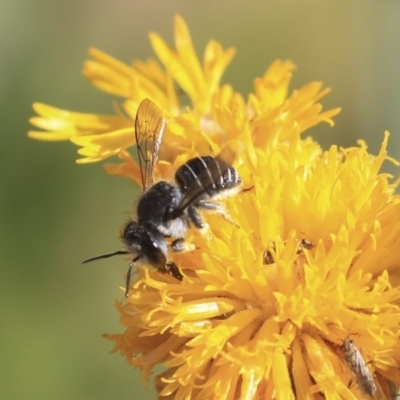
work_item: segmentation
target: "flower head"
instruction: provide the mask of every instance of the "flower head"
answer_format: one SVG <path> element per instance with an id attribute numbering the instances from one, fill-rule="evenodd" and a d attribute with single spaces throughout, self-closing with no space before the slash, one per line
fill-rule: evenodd
<path id="1" fill-rule="evenodd" d="M 175 20 L 175 48 L 170 48 L 157 34 L 151 34 L 152 45 L 164 69 L 156 61 L 136 62 L 129 67 L 96 50 L 90 51 L 95 60 L 85 63 L 84 74 L 99 88 L 125 98 L 122 106 L 125 116 L 100 116 L 72 113 L 41 105 L 34 106 L 41 117 L 31 120 L 36 126 L 53 132 L 30 133 L 34 138 L 54 140 L 69 139 L 80 146 L 81 162 L 92 162 L 117 154 L 123 163 L 106 165 L 107 172 L 128 177 L 140 183 L 140 169 L 126 149 L 134 144 L 133 121 L 139 101 L 147 96 L 162 109 L 168 121 L 156 171 L 161 179 L 170 179 L 178 167 L 194 156 L 217 154 L 226 142 L 234 140 L 244 144 L 234 163 L 243 181 L 243 190 L 223 203 L 235 224 L 204 212 L 210 228 L 208 235 L 192 228 L 186 240 L 195 244 L 195 250 L 182 253 L 169 252 L 169 256 L 184 275 L 181 281 L 150 268 L 139 268 L 128 299 L 117 305 L 125 332 L 106 336 L 115 342 L 115 350 L 124 354 L 131 365 L 141 368 L 145 382 L 158 364 L 164 367 L 155 380 L 160 398 L 189 399 L 253 399 L 369 398 L 377 393 L 388 398 L 393 385 L 400 385 L 399 309 L 400 225 L 400 196 L 394 193 L 398 183 L 379 171 L 386 157 L 387 133 L 378 156 L 372 156 L 362 140 L 356 148 L 340 149 L 335 146 L 326 151 L 303 132 L 321 122 L 331 122 L 340 109 L 323 111 L 319 101 L 329 91 L 316 81 L 290 93 L 288 88 L 294 66 L 290 61 L 273 63 L 262 77 L 254 81 L 254 92 L 246 100 L 228 85 L 220 86 L 221 75 L 234 54 L 234 49 L 225 50 L 214 40 L 207 45 L 202 66 L 197 58 L 185 22 L 179 16 Z M 182 109 L 177 86 L 190 97 L 191 104 Z"/>

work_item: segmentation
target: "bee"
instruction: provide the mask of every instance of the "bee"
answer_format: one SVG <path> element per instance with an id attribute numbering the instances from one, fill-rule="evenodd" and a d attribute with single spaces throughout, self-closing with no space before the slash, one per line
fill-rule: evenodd
<path id="1" fill-rule="evenodd" d="M 376 395 L 377 391 L 377 387 L 374 378 L 371 373 L 367 366 L 367 364 L 362 355 L 352 340 L 347 337 L 343 342 L 343 343 L 340 347 L 342 351 L 344 356 L 344 360 L 355 378 L 360 389 L 366 394 L 372 397 Z"/>
<path id="2" fill-rule="evenodd" d="M 298 247 L 296 254 L 300 254 L 302 253 L 304 249 L 309 250 L 313 249 L 313 244 L 308 240 L 306 239 L 302 239 Z M 265 265 L 269 265 L 274 263 L 275 261 L 272 254 L 270 250 L 265 250 L 263 254 L 263 264 Z M 272 248 L 275 250 L 275 242 L 271 240 L 272 244 Z"/>
<path id="3" fill-rule="evenodd" d="M 145 264 L 157 268 L 160 272 L 167 273 L 181 281 L 183 277 L 175 263 L 168 260 L 169 238 L 171 250 L 181 252 L 186 250 L 185 241 L 186 233 L 192 225 L 198 229 L 202 229 L 205 225 L 199 211 L 204 210 L 213 211 L 231 221 L 229 216 L 222 204 L 214 201 L 221 197 L 233 194 L 241 183 L 241 179 L 232 164 L 237 152 L 229 145 L 216 156 L 203 156 L 190 159 L 175 171 L 175 185 L 163 180 L 155 182 L 154 171 L 165 128 L 165 119 L 160 109 L 150 99 L 144 99 L 138 107 L 135 122 L 135 134 L 143 193 L 139 199 L 136 210 L 137 220 L 130 220 L 122 229 L 121 239 L 126 249 L 90 258 L 83 263 L 123 254 L 131 254 L 133 258 L 130 263 L 127 272 L 125 296 L 129 296 L 130 279 L 133 266 L 137 264 Z"/>

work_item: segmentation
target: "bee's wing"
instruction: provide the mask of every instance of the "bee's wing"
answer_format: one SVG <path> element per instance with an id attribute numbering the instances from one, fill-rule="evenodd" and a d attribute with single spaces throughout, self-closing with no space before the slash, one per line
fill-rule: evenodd
<path id="1" fill-rule="evenodd" d="M 175 218 L 182 214 L 182 212 L 194 202 L 203 194 L 215 183 L 217 183 L 231 166 L 237 155 L 237 143 L 233 142 L 226 146 L 225 146 L 223 150 L 207 164 L 207 168 L 200 173 L 183 195 L 178 206 L 173 213 L 173 218 Z"/>
<path id="2" fill-rule="evenodd" d="M 143 189 L 145 190 L 154 183 L 154 167 L 158 158 L 158 154 L 165 128 L 165 119 L 160 109 L 150 100 L 145 98 L 138 107 L 135 120 L 135 135 L 137 147 L 139 165 L 140 169 Z"/>

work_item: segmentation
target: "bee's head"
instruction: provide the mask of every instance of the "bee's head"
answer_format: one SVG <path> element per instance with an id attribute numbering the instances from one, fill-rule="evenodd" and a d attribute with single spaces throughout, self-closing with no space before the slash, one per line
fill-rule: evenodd
<path id="1" fill-rule="evenodd" d="M 167 246 L 164 237 L 158 230 L 150 225 L 140 224 L 135 221 L 129 221 L 125 226 L 121 234 L 121 238 L 127 249 L 131 253 L 135 256 L 139 255 L 144 263 L 148 263 L 155 267 L 162 267 L 166 264 Z"/>
<path id="2" fill-rule="evenodd" d="M 123 242 L 129 250 L 136 250 L 136 252 L 141 252 L 141 243 L 146 234 L 146 232 L 141 225 L 134 221 L 129 221 L 121 230 L 120 237 Z"/>

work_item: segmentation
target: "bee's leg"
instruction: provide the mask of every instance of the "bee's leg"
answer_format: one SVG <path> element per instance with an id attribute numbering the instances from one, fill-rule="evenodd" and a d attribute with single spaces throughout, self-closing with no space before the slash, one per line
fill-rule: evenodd
<path id="1" fill-rule="evenodd" d="M 205 227 L 205 224 L 196 210 L 193 206 L 189 206 L 188 209 L 188 215 L 191 221 L 194 225 L 196 228 L 201 229 Z"/>
<path id="2" fill-rule="evenodd" d="M 239 227 L 239 226 L 232 218 L 226 210 L 222 204 L 210 201 L 205 200 L 201 200 L 197 202 L 196 206 L 202 209 L 213 211 L 220 215 L 226 220 L 237 227 Z"/>
<path id="3" fill-rule="evenodd" d="M 208 240 L 212 240 L 213 238 L 209 233 L 209 225 L 203 221 L 201 217 L 194 206 L 189 206 L 188 209 L 188 215 L 190 220 L 194 225 L 194 226 L 200 230 L 203 236 L 208 238 Z M 198 203 L 196 203 L 196 208 L 198 205 Z"/>
<path id="4" fill-rule="evenodd" d="M 184 238 L 178 238 L 171 243 L 171 247 L 173 251 L 178 252 L 185 252 L 192 251 L 196 249 L 196 246 L 192 243 L 190 243 L 186 242 Z"/>
<path id="5" fill-rule="evenodd" d="M 140 253 L 139 255 L 132 260 L 129 264 L 126 278 L 125 295 L 125 297 L 129 297 L 129 292 L 131 277 L 132 269 L 136 261 L 137 262 L 141 257 Z"/>
<path id="6" fill-rule="evenodd" d="M 126 278 L 125 295 L 125 297 L 129 297 L 129 290 L 131 277 L 131 273 L 134 263 L 132 260 L 129 264 L 129 265 Z"/>
<path id="7" fill-rule="evenodd" d="M 183 276 L 175 263 L 171 261 L 168 261 L 163 267 L 158 269 L 158 271 L 162 273 L 166 273 L 170 275 L 180 281 L 184 280 L 183 279 Z"/>
<path id="8" fill-rule="evenodd" d="M 185 242 L 183 238 L 181 238 L 174 240 L 171 244 L 171 248 L 176 252 L 184 252 Z"/>

